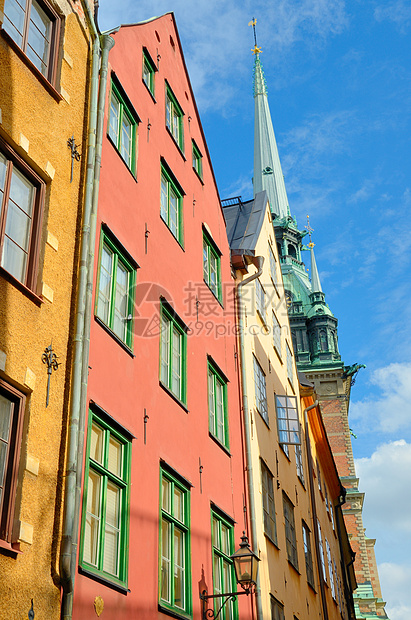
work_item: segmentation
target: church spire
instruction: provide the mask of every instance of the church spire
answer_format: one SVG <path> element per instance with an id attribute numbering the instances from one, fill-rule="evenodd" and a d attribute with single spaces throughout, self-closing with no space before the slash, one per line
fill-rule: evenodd
<path id="1" fill-rule="evenodd" d="M 254 19 L 248 24 L 253 26 L 255 46 L 252 50 L 255 56 L 254 65 L 254 85 L 255 113 L 254 142 L 254 197 L 261 191 L 266 190 L 273 214 L 280 219 L 289 216 L 288 200 L 272 122 L 268 102 L 266 85 L 260 58 L 261 49 L 257 45 L 255 30 L 256 20 Z"/>
<path id="2" fill-rule="evenodd" d="M 322 290 L 318 272 L 314 252 L 314 244 L 310 242 L 309 248 L 310 246 L 311 262 L 311 287 L 312 293 L 316 293 L 323 292 Z"/>
<path id="3" fill-rule="evenodd" d="M 307 215 L 307 224 L 305 227 L 308 233 L 310 241 L 307 247 L 310 249 L 311 265 L 311 293 L 322 293 L 322 290 L 315 258 L 314 251 L 315 244 L 312 241 L 311 236 L 314 231 L 310 226 L 309 215 Z"/>

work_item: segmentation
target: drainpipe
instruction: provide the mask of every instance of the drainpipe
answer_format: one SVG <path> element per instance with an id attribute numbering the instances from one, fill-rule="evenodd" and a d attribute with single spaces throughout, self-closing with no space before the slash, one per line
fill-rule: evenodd
<path id="1" fill-rule="evenodd" d="M 320 544 L 318 530 L 318 522 L 314 489 L 313 472 L 313 463 L 308 428 L 308 423 L 307 412 L 317 407 L 319 403 L 317 399 L 312 406 L 307 407 L 304 411 L 305 438 L 307 450 L 308 468 L 308 473 L 313 520 L 313 529 L 316 553 L 317 561 L 318 577 L 319 581 L 324 620 L 328 620 L 328 614 L 322 569 L 322 565 L 320 549 Z"/>
<path id="2" fill-rule="evenodd" d="M 255 494 L 252 467 L 250 425 L 248 402 L 246 364 L 246 358 L 244 348 L 244 324 L 243 315 L 242 288 L 247 284 L 259 277 L 262 273 L 264 257 L 260 256 L 249 256 L 248 259 L 257 267 L 258 271 L 252 275 L 240 282 L 237 287 L 237 295 L 239 330 L 240 361 L 241 369 L 241 377 L 243 401 L 244 429 L 246 453 L 247 477 L 249 492 L 249 510 L 252 544 L 254 552 L 258 555 L 257 542 L 257 535 L 256 520 L 254 502 Z M 256 597 L 257 619 L 263 620 L 263 616 L 261 600 L 261 593 L 259 575 L 257 575 Z"/>
<path id="3" fill-rule="evenodd" d="M 109 49 L 115 44 L 111 37 L 102 37 L 103 51 L 100 64 L 100 42 L 94 19 L 87 1 L 82 0 L 82 5 L 90 31 L 92 42 L 89 124 L 87 144 L 87 161 L 83 221 L 81 233 L 81 241 L 75 323 L 75 333 L 73 341 L 73 368 L 68 428 L 62 534 L 62 540 L 60 554 L 60 578 L 62 589 L 61 616 L 62 620 L 70 620 L 72 616 L 73 594 L 76 564 L 78 531 L 80 504 L 78 481 L 81 477 L 85 415 L 86 391 L 88 368 L 88 353 L 90 322 L 89 316 L 91 309 L 91 298 L 93 266 L 97 198 L 101 156 L 102 129 L 99 140 L 98 128 L 103 125 L 108 56 Z M 100 95 L 99 92 L 99 68 L 100 72 Z"/>
<path id="4" fill-rule="evenodd" d="M 341 526 L 339 517 L 337 517 L 336 520 L 338 537 L 340 549 L 341 557 L 341 567 L 343 568 L 344 582 L 343 581 L 344 593 L 347 607 L 349 610 L 350 618 L 353 619 L 355 618 L 355 612 L 353 596 L 352 590 L 348 587 L 348 583 L 349 579 L 348 570 L 350 566 L 354 564 L 355 558 L 355 552 L 351 560 L 346 566 L 345 564 L 343 548 L 342 543 L 342 537 Z M 341 486 L 341 490 L 342 490 L 339 503 L 337 504 L 335 508 L 338 509 L 341 514 L 343 520 L 342 507 L 345 503 L 346 499 L 346 493 L 345 489 Z"/>

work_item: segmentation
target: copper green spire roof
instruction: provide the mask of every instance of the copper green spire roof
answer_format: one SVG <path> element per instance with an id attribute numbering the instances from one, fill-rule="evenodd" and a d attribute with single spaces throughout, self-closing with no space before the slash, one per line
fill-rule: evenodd
<path id="1" fill-rule="evenodd" d="M 260 58 L 260 51 L 257 45 L 254 49 L 255 56 L 254 69 L 255 126 L 254 131 L 254 197 L 263 190 L 267 191 L 272 213 L 279 218 L 286 217 L 289 213 L 288 202 L 282 170 L 268 103 L 266 85 Z"/>
<path id="2" fill-rule="evenodd" d="M 311 289 L 312 293 L 318 292 L 322 292 L 322 290 L 316 263 L 314 252 L 314 244 L 310 243 L 311 265 Z"/>

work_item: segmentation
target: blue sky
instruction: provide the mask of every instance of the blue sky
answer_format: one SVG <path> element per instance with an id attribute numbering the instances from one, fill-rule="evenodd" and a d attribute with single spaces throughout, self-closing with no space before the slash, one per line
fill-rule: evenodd
<path id="1" fill-rule="evenodd" d="M 174 11 L 222 199 L 241 194 L 245 200 L 252 197 L 254 106 L 252 91 L 253 37 L 248 21 L 257 17 L 257 37 L 267 84 L 269 101 L 292 214 L 303 228 L 309 213 L 319 271 L 327 302 L 339 321 L 339 347 L 345 364 L 363 363 L 368 367 L 360 372 L 351 395 L 350 424 L 358 438 L 353 443 L 361 489 L 366 492 L 364 519 L 368 537 L 377 539 L 376 552 L 383 592 L 391 620 L 408 620 L 411 616 L 411 396 L 411 237 L 407 227 L 411 209 L 410 146 L 411 124 L 411 2 L 405 0 L 275 0 L 271 2 L 227 0 L 115 0 L 100 0 L 100 26 L 102 30 Z"/>

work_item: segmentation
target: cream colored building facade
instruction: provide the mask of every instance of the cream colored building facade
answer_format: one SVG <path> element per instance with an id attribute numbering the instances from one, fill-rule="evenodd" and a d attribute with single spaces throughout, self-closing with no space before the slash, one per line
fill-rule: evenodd
<path id="1" fill-rule="evenodd" d="M 301 401 L 298 376 L 295 365 L 284 290 L 267 193 L 263 191 L 249 202 L 223 201 L 233 265 L 238 283 L 240 348 L 240 361 L 242 368 L 244 425 L 249 488 L 248 511 L 253 549 L 259 556 L 259 595 L 257 599 L 257 613 L 259 618 L 278 620 L 319 618 L 350 619 L 343 586 L 342 557 L 339 539 L 347 534 L 337 532 L 334 514 L 334 498 L 340 494 L 340 485 L 331 454 L 327 447 L 321 453 L 316 443 L 328 446 L 318 409 L 309 418 L 304 410 L 315 401 Z M 306 438 L 315 463 L 318 463 L 317 479 L 324 480 L 322 491 L 315 488 L 313 466 L 309 464 Z M 316 419 L 321 430 L 313 432 L 310 425 Z"/>

